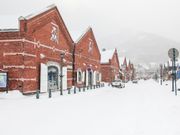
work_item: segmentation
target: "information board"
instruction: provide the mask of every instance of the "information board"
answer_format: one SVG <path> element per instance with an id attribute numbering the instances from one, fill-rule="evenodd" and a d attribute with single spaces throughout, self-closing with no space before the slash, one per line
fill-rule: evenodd
<path id="1" fill-rule="evenodd" d="M 7 88 L 7 73 L 0 73 L 0 88 Z"/>

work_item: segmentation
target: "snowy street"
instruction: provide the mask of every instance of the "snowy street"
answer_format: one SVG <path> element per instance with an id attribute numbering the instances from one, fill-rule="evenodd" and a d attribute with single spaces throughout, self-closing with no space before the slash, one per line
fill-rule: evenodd
<path id="1" fill-rule="evenodd" d="M 10 135 L 14 134 L 21 135 L 180 135 L 180 96 L 176 96 L 171 91 L 171 84 L 167 85 L 163 84 L 163 86 L 152 80 L 147 81 L 141 81 L 137 84 L 128 83 L 124 89 L 120 89 L 108 87 L 88 91 L 69 95 L 60 96 L 58 92 L 52 94 L 52 98 L 48 100 L 48 95 L 41 95 L 39 100 L 35 99 L 35 96 L 22 96 L 16 92 L 10 92 L 9 94 L 1 93 L 0 96 L 0 128 L 1 126 L 0 135 Z"/>

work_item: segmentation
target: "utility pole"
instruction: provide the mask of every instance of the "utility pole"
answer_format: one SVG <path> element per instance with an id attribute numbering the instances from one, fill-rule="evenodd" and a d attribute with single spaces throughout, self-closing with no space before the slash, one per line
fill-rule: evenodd
<path id="1" fill-rule="evenodd" d="M 176 54 L 175 49 L 174 47 L 173 49 L 173 58 L 174 66 L 173 64 L 174 74 L 174 83 L 175 91 L 175 95 L 177 95 L 177 88 L 176 83 L 177 85 L 176 80 L 176 59 L 175 52 Z"/>
<path id="2" fill-rule="evenodd" d="M 161 67 L 163 67 L 161 63 L 160 65 L 160 84 L 162 85 L 163 72 L 162 70 L 164 69 Z"/>

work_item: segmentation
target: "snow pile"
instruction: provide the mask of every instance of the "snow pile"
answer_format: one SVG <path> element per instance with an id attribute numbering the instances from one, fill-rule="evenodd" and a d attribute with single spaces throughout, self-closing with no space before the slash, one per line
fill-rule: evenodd
<path id="1" fill-rule="evenodd" d="M 17 99 L 24 98 L 26 97 L 22 95 L 22 93 L 17 90 L 13 91 L 8 91 L 8 93 L 4 92 L 1 92 L 0 95 L 0 100 L 4 99 L 8 100 L 6 99 Z"/>

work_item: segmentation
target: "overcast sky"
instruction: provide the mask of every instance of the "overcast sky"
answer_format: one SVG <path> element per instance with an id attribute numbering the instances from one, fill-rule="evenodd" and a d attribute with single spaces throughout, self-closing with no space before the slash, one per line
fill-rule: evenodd
<path id="1" fill-rule="evenodd" d="M 111 35 L 118 33 L 122 29 L 126 29 L 139 31 L 156 34 L 173 40 L 180 43 L 180 0 L 1 0 L 0 5 L 0 18 L 1 16 L 0 28 L 9 27 L 15 27 L 18 23 L 16 19 L 21 15 L 27 15 L 39 10 L 53 3 L 57 5 L 64 20 L 68 28 L 75 40 L 79 34 L 81 34 L 88 26 L 92 26 L 96 36 L 97 40 L 102 39 Z M 15 24 L 12 20 L 16 20 Z M 104 45 L 100 44 L 101 48 Z"/>

